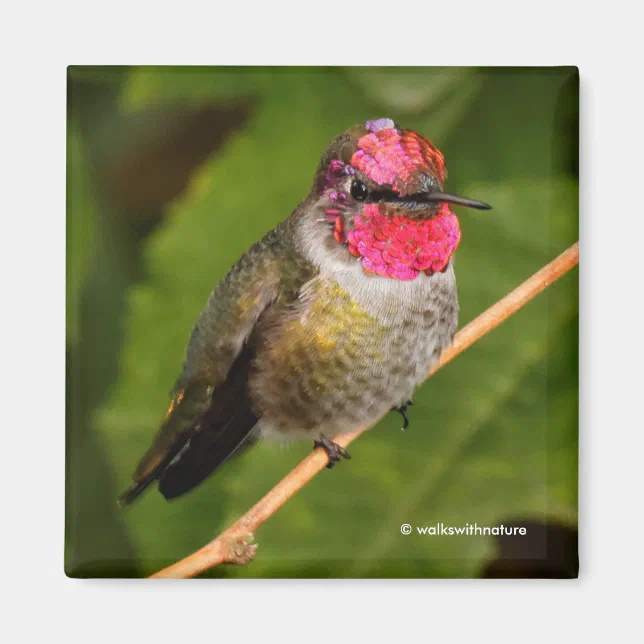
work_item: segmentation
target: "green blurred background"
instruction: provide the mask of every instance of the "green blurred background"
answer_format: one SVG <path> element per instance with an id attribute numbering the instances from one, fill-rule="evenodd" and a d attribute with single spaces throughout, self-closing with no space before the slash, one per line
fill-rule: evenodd
<path id="1" fill-rule="evenodd" d="M 230 462 L 191 494 L 169 504 L 154 489 L 127 511 L 119 512 L 115 504 L 165 411 L 191 327 L 216 283 L 247 248 L 287 215 L 307 195 L 319 157 L 332 138 L 352 124 L 385 116 L 430 138 L 445 153 L 449 191 L 481 199 L 495 206 L 489 214 L 459 210 L 463 236 L 456 258 L 462 326 L 572 244 L 578 237 L 578 74 L 576 68 L 144 68 L 74 67 L 68 68 L 67 367 L 66 573 L 73 576 L 145 576 L 200 547 L 238 518 L 311 450 L 309 442 L 286 447 L 263 443 Z M 247 567 L 219 567 L 209 574 L 216 577 L 378 577 L 575 576 L 577 568 L 578 277 L 574 270 L 431 379 L 416 393 L 409 431 L 400 432 L 401 418 L 393 413 L 351 447 L 353 459 L 319 475 L 257 531 L 258 558 Z M 498 542 L 493 537 L 401 535 L 400 524 L 431 525 L 440 522 L 453 525 L 513 523 L 529 527 L 521 542 Z"/>

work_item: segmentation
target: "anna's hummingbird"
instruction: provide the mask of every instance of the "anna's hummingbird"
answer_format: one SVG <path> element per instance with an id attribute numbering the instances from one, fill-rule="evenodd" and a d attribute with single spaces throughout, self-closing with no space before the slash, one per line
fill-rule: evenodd
<path id="1" fill-rule="evenodd" d="M 152 444 L 133 474 L 135 483 L 121 498 L 121 504 L 129 504 L 155 479 L 165 499 L 175 498 L 194 488 L 236 452 L 258 438 L 281 439 L 309 438 L 328 452 L 329 466 L 347 453 L 331 440 L 336 434 L 373 423 L 391 408 L 404 412 L 414 390 L 453 337 L 457 326 L 458 303 L 452 256 L 460 241 L 460 226 L 448 203 L 487 210 L 487 204 L 442 192 L 446 173 L 443 154 L 418 132 L 399 128 L 389 119 L 380 119 L 346 130 L 329 145 L 321 158 L 311 191 L 294 212 L 243 255 L 213 291 L 192 332 L 182 370 L 173 390 L 173 399 Z"/>

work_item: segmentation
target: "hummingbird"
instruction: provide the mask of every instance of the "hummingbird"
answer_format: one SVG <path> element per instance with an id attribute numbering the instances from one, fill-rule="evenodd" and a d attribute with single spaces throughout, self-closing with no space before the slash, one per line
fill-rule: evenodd
<path id="1" fill-rule="evenodd" d="M 182 370 L 171 393 L 171 402 L 148 451 L 144 454 L 133 475 L 134 484 L 120 497 L 120 505 L 128 505 L 153 482 L 168 501 L 191 491 L 231 457 L 259 439 L 280 440 L 309 439 L 328 453 L 328 467 L 350 455 L 332 439 L 338 434 L 371 424 L 392 409 L 404 416 L 415 390 L 456 332 L 459 309 L 453 259 L 461 238 L 459 222 L 449 205 L 489 210 L 487 203 L 443 192 L 447 173 L 442 152 L 418 132 L 398 127 L 391 119 L 381 118 L 348 129 L 331 142 L 319 161 L 310 193 L 290 215 L 250 248 L 215 287 L 191 333 Z"/>

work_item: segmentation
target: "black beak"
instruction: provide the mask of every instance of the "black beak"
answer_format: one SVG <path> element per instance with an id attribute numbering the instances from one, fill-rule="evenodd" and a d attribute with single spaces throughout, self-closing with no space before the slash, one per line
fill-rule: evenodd
<path id="1" fill-rule="evenodd" d="M 445 202 L 453 204 L 481 210 L 489 210 L 493 207 L 481 201 L 480 201 L 441 192 L 431 192 L 422 194 L 422 202 Z"/>
<path id="2" fill-rule="evenodd" d="M 397 193 L 390 189 L 383 189 L 370 192 L 367 198 L 367 202 L 387 202 L 395 204 L 407 204 L 408 207 L 416 209 L 422 208 L 424 204 L 430 204 L 438 202 L 444 202 L 482 210 L 489 210 L 493 207 L 484 202 L 437 191 L 421 192 L 415 193 L 402 197 Z"/>

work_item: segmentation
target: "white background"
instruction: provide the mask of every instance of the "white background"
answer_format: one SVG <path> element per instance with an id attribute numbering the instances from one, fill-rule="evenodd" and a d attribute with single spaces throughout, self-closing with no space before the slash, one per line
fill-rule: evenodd
<path id="1" fill-rule="evenodd" d="M 580 640 L 589 635 L 629 641 L 641 628 L 642 454 L 642 265 L 644 258 L 643 211 L 641 19 L 635 13 L 636 3 L 497 2 L 349 3 L 206 3 L 65 2 L 3 7 L 0 153 L 3 160 L 1 249 L 3 319 L 2 346 L 1 572 L 3 617 L 0 626 L 8 641 L 32 641 L 59 636 L 63 642 L 243 641 L 262 638 L 311 642 L 340 640 L 501 641 Z M 226 581 L 170 582 L 69 580 L 63 573 L 64 464 L 65 137 L 66 66 L 72 64 L 224 64 L 578 65 L 581 73 L 581 337 L 580 580 L 563 581 Z"/>

